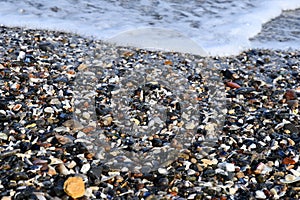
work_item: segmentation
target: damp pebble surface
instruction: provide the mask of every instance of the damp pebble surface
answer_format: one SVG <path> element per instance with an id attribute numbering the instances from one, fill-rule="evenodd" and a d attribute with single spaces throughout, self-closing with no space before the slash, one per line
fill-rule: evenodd
<path id="1" fill-rule="evenodd" d="M 300 199 L 299 136 L 299 122 L 298 103 L 300 95 L 300 52 L 296 50 L 290 51 L 251 49 L 233 57 L 203 57 L 172 52 L 149 51 L 126 47 L 117 47 L 95 40 L 68 33 L 7 27 L 0 26 L 0 193 L 1 199 L 177 199 Z M 167 164 L 156 166 L 153 162 L 143 163 L 143 168 L 132 169 L 130 165 L 115 169 L 111 163 L 124 162 L 137 162 L 131 157 L 117 157 L 105 158 L 106 155 L 121 155 L 121 148 L 145 158 L 171 148 L 180 150 Z M 214 104 L 213 91 L 209 84 L 210 79 L 204 74 L 205 69 L 220 76 L 220 82 L 216 87 L 225 94 L 222 104 Z M 157 73 L 157 77 L 146 77 L 148 83 L 142 85 L 135 82 L 133 73 L 146 72 Z M 194 94 L 199 110 L 196 115 L 192 115 L 193 108 L 179 109 Z M 163 82 L 155 82 L 155 78 L 164 75 L 174 82 L 177 89 L 165 87 Z M 83 90 L 76 88 L 78 73 L 90 77 L 89 83 L 82 79 Z M 170 110 L 165 118 L 156 114 L 164 107 Z M 176 137 L 179 129 L 188 139 L 182 142 Z M 124 109 L 128 116 L 116 116 L 118 109 Z M 115 102 L 116 96 L 122 100 L 130 100 L 129 104 Z M 216 110 L 224 113 L 224 117 L 217 118 Z M 149 131 L 148 135 L 140 134 L 137 130 Z M 92 66 L 100 66 L 101 70 L 91 70 Z M 184 88 L 182 83 L 189 85 L 185 92 L 181 92 Z M 128 123 L 131 127 L 131 132 L 126 129 Z M 129 99 L 122 97 L 129 92 Z M 156 109 L 151 109 L 151 105 L 157 105 Z M 164 67 L 154 68 L 153 64 Z M 215 105 L 225 106 L 218 109 Z"/>

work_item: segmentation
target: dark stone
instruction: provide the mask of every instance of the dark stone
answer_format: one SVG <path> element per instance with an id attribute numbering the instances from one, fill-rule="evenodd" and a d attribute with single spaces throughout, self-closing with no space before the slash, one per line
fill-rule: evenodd
<path id="1" fill-rule="evenodd" d="M 65 193 L 63 188 L 65 180 L 61 178 L 57 179 L 59 180 L 55 180 L 55 184 L 52 185 L 55 187 L 52 187 L 50 195 L 51 193 L 53 196 L 57 196 L 60 197 L 65 194 Z"/>
<path id="2" fill-rule="evenodd" d="M 155 147 L 159 147 L 163 146 L 163 144 L 162 140 L 158 139 L 159 138 L 154 138 L 152 141 L 152 146 Z"/>
<path id="3" fill-rule="evenodd" d="M 101 179 L 101 175 L 103 170 L 103 167 L 101 166 L 92 166 L 92 168 L 88 171 L 89 177 L 89 178 L 94 179 Z"/>
<path id="4" fill-rule="evenodd" d="M 34 190 L 33 188 L 26 188 L 26 189 L 16 193 L 13 199 L 16 200 L 39 200 L 39 199 L 34 193 L 33 194 Z"/>
<path id="5" fill-rule="evenodd" d="M 39 48 L 44 51 L 50 51 L 54 50 L 54 45 L 52 43 L 48 42 L 44 42 L 39 44 Z"/>
<path id="6" fill-rule="evenodd" d="M 285 129 L 290 131 L 290 133 L 294 133 L 298 134 L 299 132 L 299 130 L 294 124 L 290 123 L 289 124 L 285 124 L 284 126 L 284 130 Z"/>

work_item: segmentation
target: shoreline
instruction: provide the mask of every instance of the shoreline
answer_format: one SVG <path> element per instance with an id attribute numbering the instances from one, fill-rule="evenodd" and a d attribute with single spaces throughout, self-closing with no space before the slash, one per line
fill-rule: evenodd
<path id="1" fill-rule="evenodd" d="M 298 102 L 300 95 L 300 51 L 286 51 L 262 49 L 251 49 L 236 56 L 224 57 L 203 57 L 195 55 L 170 52 L 151 51 L 126 47 L 118 47 L 95 40 L 68 33 L 40 30 L 1 27 L 0 48 L 0 174 L 1 178 L 0 195 L 3 199 L 69 199 L 73 198 L 90 199 L 166 198 L 205 199 L 261 199 L 300 198 L 299 184 L 300 178 L 299 156 L 300 148 Z M 108 165 L 114 160 L 104 157 L 113 152 L 112 144 L 117 143 L 137 156 L 150 156 L 154 154 L 152 150 L 175 147 L 171 137 L 176 137 L 176 130 L 180 130 L 184 133 L 192 133 L 193 140 L 188 147 L 181 147 L 179 154 L 172 158 L 166 166 L 154 163 L 150 171 L 127 168 L 114 169 L 115 165 Z M 137 125 L 145 123 L 145 130 L 138 126 L 134 127 L 148 133 L 147 137 L 122 130 L 118 120 L 127 118 L 117 118 L 116 110 L 122 110 L 125 104 L 131 111 L 131 120 Z M 143 105 L 160 104 L 159 98 L 168 103 L 161 104 L 171 111 L 166 118 L 154 118 L 156 112 Z M 201 110 L 194 116 L 195 109 L 190 106 L 183 107 L 185 102 L 192 104 L 191 97 L 197 93 L 197 104 Z M 152 86 L 139 88 L 134 84 L 141 84 L 140 78 L 147 74 L 146 81 Z M 124 96 L 137 104 L 126 104 L 121 101 Z M 207 144 L 205 139 L 215 135 L 214 143 Z M 141 91 L 151 100 L 142 100 Z M 72 190 L 70 183 L 75 184 L 78 190 Z M 96 93 L 92 91 L 90 81 L 96 89 Z M 78 74 L 85 75 L 84 79 L 78 79 Z M 177 102 L 181 105 L 181 109 L 171 102 Z M 196 118 L 201 118 L 195 123 L 189 123 Z M 157 78 L 161 79 L 158 86 L 155 82 Z M 153 127 L 153 133 L 145 131 Z M 147 113 L 149 119 L 142 118 Z M 172 95 L 181 98 L 172 99 Z M 102 143 L 105 139 L 111 143 Z M 155 119 L 151 127 L 151 119 Z M 120 100 L 114 101 L 117 96 Z M 158 125 L 166 123 L 163 127 Z"/>

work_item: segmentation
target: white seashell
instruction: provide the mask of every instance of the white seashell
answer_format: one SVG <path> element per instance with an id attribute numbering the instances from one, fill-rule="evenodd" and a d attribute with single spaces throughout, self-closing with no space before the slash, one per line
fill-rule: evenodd
<path id="1" fill-rule="evenodd" d="M 279 180 L 283 183 L 289 184 L 290 183 L 294 183 L 300 181 L 300 177 L 297 177 L 291 174 L 287 174 L 285 177 L 285 179 L 281 179 Z"/>

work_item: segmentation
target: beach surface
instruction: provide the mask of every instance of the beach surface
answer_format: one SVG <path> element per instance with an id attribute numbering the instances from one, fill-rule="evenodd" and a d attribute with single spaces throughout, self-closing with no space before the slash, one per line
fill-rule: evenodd
<path id="1" fill-rule="evenodd" d="M 200 55 L 160 51 L 153 51 L 129 47 L 119 47 L 100 41 L 68 33 L 0 26 L 0 197 L 4 199 L 159 199 L 300 199 L 300 179 L 299 156 L 300 148 L 298 102 L 300 95 L 300 52 L 296 50 L 286 51 L 263 49 L 250 49 L 236 56 L 226 57 L 204 57 Z"/>

